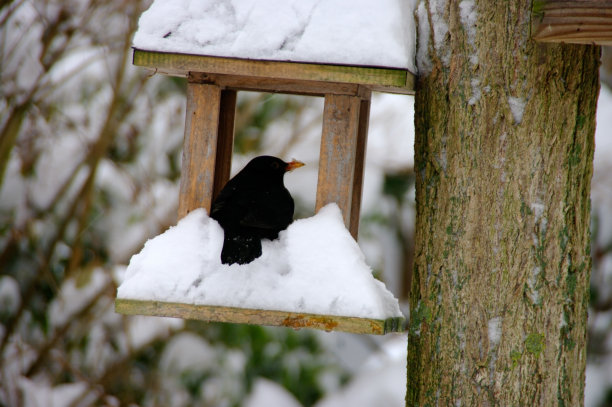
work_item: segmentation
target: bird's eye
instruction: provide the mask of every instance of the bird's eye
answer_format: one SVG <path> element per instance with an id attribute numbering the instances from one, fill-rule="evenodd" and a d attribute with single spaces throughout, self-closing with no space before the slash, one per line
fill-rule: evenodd
<path id="1" fill-rule="evenodd" d="M 278 162 L 273 162 L 271 165 L 272 168 L 274 169 L 278 169 L 279 167 L 279 166 Z"/>

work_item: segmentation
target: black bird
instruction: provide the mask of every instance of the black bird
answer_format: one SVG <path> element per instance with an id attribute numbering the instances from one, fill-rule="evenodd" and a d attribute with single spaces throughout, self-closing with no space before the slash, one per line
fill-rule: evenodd
<path id="1" fill-rule="evenodd" d="M 289 192 L 285 187 L 283 182 L 284 174 L 305 164 L 294 160 L 288 163 L 280 159 L 272 156 L 260 156 L 253 159 L 235 176 L 227 183 L 213 202 L 210 216 L 218 222 L 224 230 L 224 240 L 221 258 L 222 264 L 247 264 L 262 255 L 261 239 L 276 239 L 280 231 L 284 230 L 293 221 L 294 202 Z"/>

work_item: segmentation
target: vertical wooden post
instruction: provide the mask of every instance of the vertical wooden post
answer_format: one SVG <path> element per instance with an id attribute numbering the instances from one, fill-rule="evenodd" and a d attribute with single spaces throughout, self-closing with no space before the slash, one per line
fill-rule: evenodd
<path id="1" fill-rule="evenodd" d="M 361 100 L 360 105 L 357 139 L 355 163 L 353 183 L 353 192 L 352 196 L 350 222 L 349 229 L 356 241 L 359 227 L 361 201 L 362 197 L 362 192 L 365 164 L 365 158 L 367 142 L 367 137 L 369 122 L 370 103 L 371 92 L 368 92 L 366 97 Z"/>
<path id="2" fill-rule="evenodd" d="M 328 203 L 336 202 L 343 212 L 345 225 L 351 228 L 352 203 L 354 192 L 355 161 L 357 153 L 359 120 L 362 99 L 356 96 L 326 94 L 325 99 L 318 179 L 316 206 L 317 211 Z M 351 230 L 352 235 L 356 238 L 356 230 Z"/>
<path id="3" fill-rule="evenodd" d="M 186 121 L 178 215 L 179 219 L 194 209 L 203 207 L 210 211 L 211 203 L 230 177 L 235 112 L 237 92 L 233 90 L 226 90 L 215 84 L 201 83 L 194 79 L 188 83 Z M 345 224 L 355 239 L 357 239 L 364 169 L 371 91 L 359 96 L 335 94 L 326 94 L 325 101 L 316 206 L 317 210 L 329 203 L 336 202 L 342 210 Z"/>
<path id="4" fill-rule="evenodd" d="M 182 169 L 179 197 L 178 218 L 182 218 L 192 210 L 203 207 L 210 211 L 213 188 L 219 126 L 221 95 L 221 87 L 214 85 L 189 82 L 187 88 L 186 120 L 183 146 Z"/>
<path id="5" fill-rule="evenodd" d="M 212 196 L 212 200 L 214 200 L 228 180 L 230 176 L 234 135 L 234 127 L 237 92 L 234 90 L 222 90 L 220 104 L 220 113 L 218 131 L 214 183 Z"/>

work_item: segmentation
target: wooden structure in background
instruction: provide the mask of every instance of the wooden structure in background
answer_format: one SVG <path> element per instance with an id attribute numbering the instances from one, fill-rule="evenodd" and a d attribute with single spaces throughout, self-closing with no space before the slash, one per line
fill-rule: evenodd
<path id="1" fill-rule="evenodd" d="M 133 63 L 160 73 L 184 77 L 188 79 L 186 118 L 178 214 L 179 220 L 192 210 L 203 207 L 210 211 L 212 201 L 229 179 L 232 155 L 237 91 L 242 90 L 320 96 L 325 97 L 316 201 L 316 211 L 330 202 L 336 202 L 342 211 L 345 224 L 356 240 L 358 231 L 371 93 L 375 91 L 406 94 L 414 93 L 414 77 L 409 71 L 401 69 L 253 60 L 146 51 L 135 49 Z M 372 334 L 403 331 L 404 318 L 398 317 L 379 320 L 341 316 L 306 314 L 276 311 L 117 299 L 115 304 L 117 313 L 164 316 L 213 321 L 285 326 L 295 328 L 310 328 Z"/>
<path id="2" fill-rule="evenodd" d="M 533 17 L 536 22 L 533 37 L 536 41 L 543 42 L 608 45 L 612 45 L 612 0 L 606 0 L 595 1 L 590 0 L 584 1 L 547 1 L 541 4 L 534 12 Z"/>

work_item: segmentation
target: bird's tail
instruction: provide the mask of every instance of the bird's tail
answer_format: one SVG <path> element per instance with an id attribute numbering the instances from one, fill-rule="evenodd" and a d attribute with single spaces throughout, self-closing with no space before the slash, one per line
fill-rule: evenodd
<path id="1" fill-rule="evenodd" d="M 223 264 L 246 264 L 261 256 L 262 252 L 261 238 L 251 236 L 229 235 L 226 234 L 224 238 L 224 242 L 221 254 L 221 260 Z"/>

